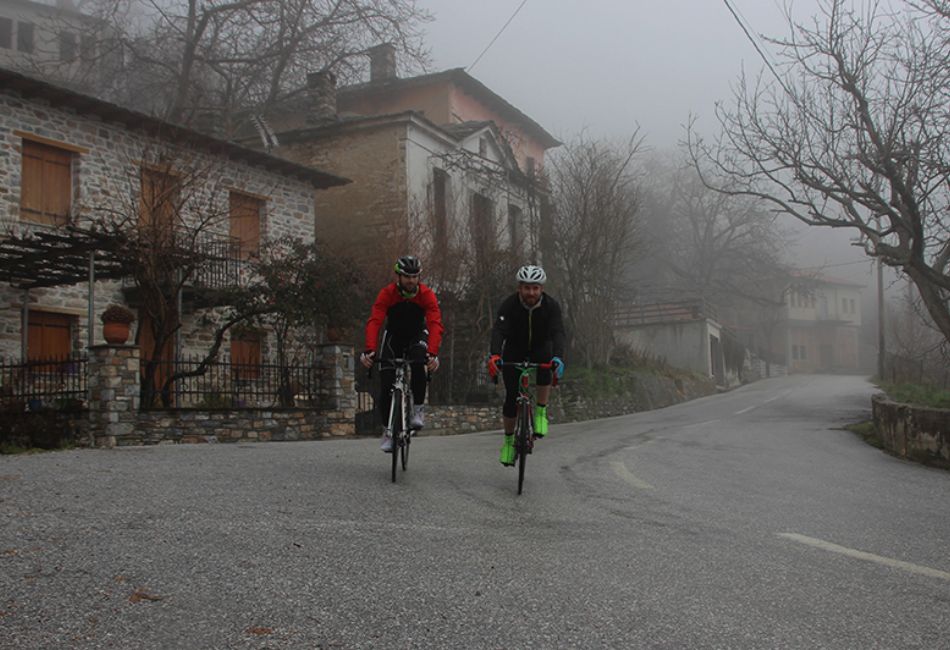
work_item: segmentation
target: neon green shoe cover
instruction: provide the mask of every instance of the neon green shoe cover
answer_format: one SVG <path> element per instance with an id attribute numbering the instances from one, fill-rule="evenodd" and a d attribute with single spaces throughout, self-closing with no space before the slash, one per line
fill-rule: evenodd
<path id="1" fill-rule="evenodd" d="M 513 466 L 515 458 L 514 435 L 505 435 L 503 444 L 501 448 L 499 461 L 506 466 Z"/>
<path id="2" fill-rule="evenodd" d="M 547 406 L 536 406 L 534 414 L 534 435 L 540 437 L 547 435 L 548 431 L 548 422 L 546 410 Z"/>

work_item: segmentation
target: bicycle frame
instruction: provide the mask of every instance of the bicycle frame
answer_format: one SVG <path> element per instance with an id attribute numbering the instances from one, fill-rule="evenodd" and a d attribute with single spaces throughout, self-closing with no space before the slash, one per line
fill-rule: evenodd
<path id="1" fill-rule="evenodd" d="M 396 372 L 391 392 L 391 401 L 387 426 L 391 432 L 393 444 L 391 481 L 396 482 L 397 466 L 400 462 L 405 472 L 408 462 L 408 455 L 411 438 L 411 431 L 408 426 L 409 410 L 412 404 L 410 387 L 408 381 L 410 360 L 400 357 L 379 361 L 380 368 L 391 368 Z"/>
<path id="2" fill-rule="evenodd" d="M 515 458 L 518 465 L 518 494 L 522 494 L 527 454 L 532 454 L 534 441 L 533 418 L 533 400 L 530 390 L 530 379 L 533 370 L 544 369 L 550 370 L 554 367 L 552 363 L 533 363 L 525 360 L 524 362 L 500 362 L 499 367 L 509 366 L 515 368 L 519 371 L 516 421 L 515 430 Z M 552 377 L 552 382 L 556 385 L 556 377 Z"/>

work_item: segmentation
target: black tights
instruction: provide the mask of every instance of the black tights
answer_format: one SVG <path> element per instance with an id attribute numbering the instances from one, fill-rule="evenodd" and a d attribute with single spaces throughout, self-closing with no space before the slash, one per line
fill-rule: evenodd
<path id="1" fill-rule="evenodd" d="M 517 416 L 517 408 L 518 384 L 521 372 L 516 367 L 503 365 L 501 369 L 505 387 L 505 401 L 503 407 L 503 416 L 509 418 L 513 418 Z M 536 386 L 546 386 L 552 384 L 552 370 L 538 369 L 537 371 Z"/>

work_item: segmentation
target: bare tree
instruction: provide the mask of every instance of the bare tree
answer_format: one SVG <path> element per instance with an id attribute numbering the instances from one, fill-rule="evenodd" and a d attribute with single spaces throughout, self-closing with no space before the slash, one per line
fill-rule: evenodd
<path id="1" fill-rule="evenodd" d="M 641 147 L 641 140 L 636 132 L 630 139 L 620 144 L 592 140 L 583 134 L 564 146 L 547 166 L 552 200 L 551 230 L 554 234 L 550 256 L 545 262 L 555 276 L 558 295 L 562 296 L 572 349 L 586 365 L 608 363 L 613 349 L 612 320 L 616 308 L 629 289 L 625 281 L 628 266 L 633 259 L 638 236 L 639 201 L 634 162 Z"/>
<path id="2" fill-rule="evenodd" d="M 447 330 L 440 355 L 445 371 L 439 382 L 433 384 L 433 398 L 448 402 L 465 401 L 482 386 L 482 373 L 496 308 L 506 293 L 512 290 L 517 266 L 522 263 L 523 250 L 512 244 L 503 215 L 511 191 L 505 174 L 495 175 L 476 167 L 464 167 L 460 161 L 450 164 L 444 159 L 443 165 L 452 169 L 456 187 L 444 206 L 434 211 L 432 201 L 412 207 L 412 233 L 419 255 L 423 259 L 425 280 L 437 293 Z"/>
<path id="3" fill-rule="evenodd" d="M 789 17 L 789 36 L 771 42 L 779 47 L 778 84 L 739 78 L 734 106 L 716 109 L 723 133 L 711 146 L 689 133 L 694 157 L 713 161 L 717 170 L 730 178 L 730 186 L 716 188 L 728 194 L 757 197 L 767 202 L 775 213 L 788 214 L 810 225 L 856 230 L 867 254 L 900 271 L 919 289 L 921 301 L 944 337 L 950 341 L 950 230 L 950 113 L 945 109 L 950 101 L 950 21 L 945 0 L 902 3 L 863 2 L 857 9 L 843 0 L 826 0 L 811 24 L 796 23 Z"/>
<path id="4" fill-rule="evenodd" d="M 666 278 L 657 281 L 663 292 L 697 297 L 723 307 L 749 301 L 765 304 L 781 304 L 782 286 L 788 278 L 780 257 L 788 239 L 778 226 L 776 215 L 767 213 L 763 200 L 717 192 L 706 187 L 696 169 L 690 164 L 678 164 L 674 160 L 671 164 L 654 164 L 651 170 L 651 180 L 645 194 L 643 214 L 646 261 L 656 274 L 666 271 Z"/>
<path id="5" fill-rule="evenodd" d="M 245 109 L 268 107 L 294 89 L 303 87 L 307 71 L 332 68 L 340 79 L 356 79 L 366 66 L 366 50 L 385 41 L 394 45 L 411 65 L 422 65 L 428 60 L 419 29 L 431 16 L 413 0 L 214 0 L 199 3 L 195 0 L 87 0 L 83 9 L 100 22 L 98 56 L 115 58 L 118 49 L 124 62 L 124 74 L 117 78 L 112 99 L 178 122 L 189 123 L 212 114 L 217 127 L 227 129 L 229 118 Z"/>

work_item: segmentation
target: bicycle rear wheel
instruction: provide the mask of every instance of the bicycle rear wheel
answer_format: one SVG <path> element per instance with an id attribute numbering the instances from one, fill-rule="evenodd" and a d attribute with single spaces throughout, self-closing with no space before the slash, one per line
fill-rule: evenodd
<path id="1" fill-rule="evenodd" d="M 403 471 L 407 469 L 409 450 L 411 439 L 411 435 L 406 435 L 401 439 L 400 449 L 400 453 L 401 463 Z"/>
<path id="2" fill-rule="evenodd" d="M 391 462 L 391 483 L 396 481 L 398 459 L 400 451 L 399 447 L 404 420 L 402 412 L 402 399 L 401 390 L 397 389 L 393 391 L 390 415 L 392 441 Z"/>
<path id="3" fill-rule="evenodd" d="M 403 428 L 402 427 L 403 434 L 401 437 L 400 452 L 401 464 L 404 472 L 407 468 L 409 451 L 409 447 L 411 440 L 413 431 L 409 427 L 409 417 L 412 412 L 411 394 L 405 394 L 402 403 L 403 407 L 402 410 L 403 418 L 402 422 Z"/>
<path id="4" fill-rule="evenodd" d="M 519 408 L 515 443 L 518 460 L 518 486 L 517 495 L 522 494 L 526 462 L 530 441 L 530 427 L 528 409 L 523 404 Z"/>

